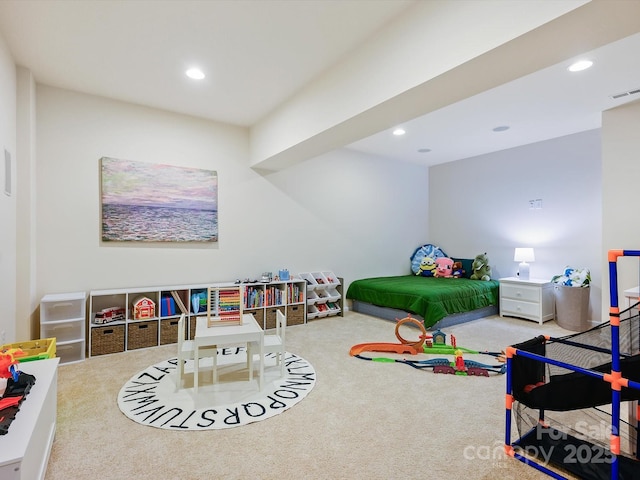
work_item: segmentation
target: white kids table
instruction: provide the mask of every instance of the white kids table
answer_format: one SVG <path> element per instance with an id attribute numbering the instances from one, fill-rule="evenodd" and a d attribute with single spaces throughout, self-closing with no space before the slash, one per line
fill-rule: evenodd
<path id="1" fill-rule="evenodd" d="M 198 317 L 196 320 L 196 329 L 194 339 L 194 358 L 199 359 L 199 347 L 205 347 L 226 345 L 242 343 L 246 343 L 247 347 L 247 365 L 249 369 L 249 381 L 253 381 L 253 347 L 257 346 L 259 350 L 259 376 L 258 380 L 259 390 L 263 389 L 264 363 L 264 332 L 251 314 L 242 314 L 242 325 L 216 326 L 208 327 L 207 317 Z M 196 359 L 194 363 L 194 393 L 198 394 L 198 387 L 199 363 Z M 213 381 L 217 382 L 217 362 L 214 356 L 213 363 Z"/>

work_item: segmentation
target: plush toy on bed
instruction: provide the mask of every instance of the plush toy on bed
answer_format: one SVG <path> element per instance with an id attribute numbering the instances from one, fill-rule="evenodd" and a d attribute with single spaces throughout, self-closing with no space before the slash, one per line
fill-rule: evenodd
<path id="1" fill-rule="evenodd" d="M 453 262 L 452 271 L 452 276 L 455 278 L 460 278 L 464 277 L 465 271 L 462 262 L 458 261 Z"/>
<path id="2" fill-rule="evenodd" d="M 472 269 L 473 271 L 469 279 L 475 280 L 479 280 L 488 281 L 491 279 L 491 268 L 489 264 L 488 258 L 486 253 L 484 253 L 476 256 L 472 264 Z"/>
<path id="3" fill-rule="evenodd" d="M 454 263 L 451 258 L 444 257 L 440 257 L 435 260 L 436 266 L 434 273 L 434 277 L 449 278 L 453 276 L 452 272 L 452 268 Z"/>
<path id="4" fill-rule="evenodd" d="M 436 261 L 433 257 L 429 256 L 424 256 L 421 260 L 419 266 L 416 276 L 425 276 L 429 277 L 434 276 L 436 269 Z"/>
<path id="5" fill-rule="evenodd" d="M 421 276 L 430 277 L 434 276 L 436 265 L 436 260 L 441 257 L 447 257 L 446 253 L 436 246 L 431 244 L 426 244 L 416 248 L 411 257 L 411 271 L 417 276 Z"/>

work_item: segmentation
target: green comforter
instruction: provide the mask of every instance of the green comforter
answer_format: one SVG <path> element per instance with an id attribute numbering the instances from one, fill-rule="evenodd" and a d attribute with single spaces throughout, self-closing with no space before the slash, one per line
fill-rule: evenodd
<path id="1" fill-rule="evenodd" d="M 426 327 L 430 327 L 445 317 L 451 314 L 465 312 L 497 304 L 499 293 L 499 284 L 497 280 L 485 281 L 473 280 L 466 278 L 442 278 L 407 275 L 408 276 L 380 277 L 357 280 L 351 283 L 346 294 L 347 298 L 379 306 L 403 310 L 422 316 Z"/>

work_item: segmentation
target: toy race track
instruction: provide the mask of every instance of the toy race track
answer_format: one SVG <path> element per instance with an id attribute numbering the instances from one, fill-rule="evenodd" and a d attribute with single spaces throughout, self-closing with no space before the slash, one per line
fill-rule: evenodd
<path id="1" fill-rule="evenodd" d="M 386 363 L 402 363 L 417 369 L 432 369 L 434 373 L 477 376 L 489 376 L 489 372 L 500 374 L 505 374 L 504 352 L 481 352 L 457 346 L 455 337 L 451 334 L 451 345 L 446 344 L 446 335 L 439 330 L 428 336 L 424 325 L 416 319 L 407 317 L 398 321 L 395 328 L 395 334 L 401 343 L 378 342 L 357 344 L 350 348 L 350 356 L 364 360 Z M 407 359 L 363 356 L 363 352 L 384 352 L 409 355 L 428 354 L 439 354 L 452 355 L 456 358 L 452 361 L 445 358 L 441 358 L 422 360 L 411 360 Z M 399 327 L 406 323 L 412 324 L 421 330 L 421 334 L 416 341 L 407 340 L 400 335 Z M 484 354 L 496 357 L 500 363 L 499 365 L 491 365 L 463 359 L 463 353 L 474 354 Z"/>

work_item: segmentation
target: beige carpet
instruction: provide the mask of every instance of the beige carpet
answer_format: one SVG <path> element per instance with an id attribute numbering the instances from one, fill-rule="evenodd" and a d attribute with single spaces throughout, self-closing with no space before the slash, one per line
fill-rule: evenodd
<path id="1" fill-rule="evenodd" d="M 505 411 L 504 388 L 506 376 L 468 377 L 435 374 L 428 370 L 421 371 L 402 364 L 364 361 L 348 356 L 351 345 L 367 342 L 397 342 L 392 322 L 348 311 L 345 317 L 324 318 L 287 329 L 287 349 L 306 358 L 316 369 L 317 385 L 299 405 L 268 420 L 233 429 L 192 432 L 167 431 L 136 424 L 119 411 L 116 398 L 121 387 L 135 373 L 174 354 L 175 345 L 91 358 L 81 363 L 59 366 L 58 428 L 46 476 L 46 480 L 119 479 L 369 479 L 416 479 L 521 480 L 550 478 L 503 454 Z M 558 336 L 568 334 L 551 321 L 542 326 L 525 320 L 490 317 L 444 330 L 455 335 L 459 346 L 480 350 L 496 350 L 542 333 Z"/>

